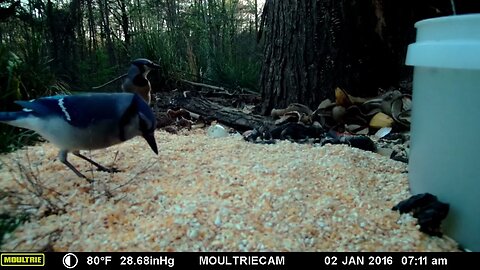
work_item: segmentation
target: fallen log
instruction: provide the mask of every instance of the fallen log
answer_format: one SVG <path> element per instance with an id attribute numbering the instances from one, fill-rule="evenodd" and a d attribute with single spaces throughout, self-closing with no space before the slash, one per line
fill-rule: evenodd
<path id="1" fill-rule="evenodd" d="M 241 132 L 263 126 L 273 126 L 274 124 L 273 120 L 269 117 L 265 117 L 260 115 L 246 113 L 239 109 L 224 106 L 201 97 L 174 97 L 171 102 L 172 106 L 183 108 L 187 110 L 203 116 L 205 120 L 210 121 L 215 120 L 225 125 L 233 128 Z"/>

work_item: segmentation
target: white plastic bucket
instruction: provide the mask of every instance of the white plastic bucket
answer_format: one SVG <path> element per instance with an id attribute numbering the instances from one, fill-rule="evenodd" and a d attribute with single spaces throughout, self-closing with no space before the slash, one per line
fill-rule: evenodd
<path id="1" fill-rule="evenodd" d="M 417 33 L 416 43 L 409 45 L 405 64 L 414 66 L 412 119 L 409 167 L 409 181 L 412 194 L 429 192 L 437 196 L 439 200 L 450 204 L 450 211 L 442 227 L 444 233 L 454 239 L 465 248 L 475 251 L 480 251 L 480 14 L 450 16 L 424 20 L 416 23 Z"/>

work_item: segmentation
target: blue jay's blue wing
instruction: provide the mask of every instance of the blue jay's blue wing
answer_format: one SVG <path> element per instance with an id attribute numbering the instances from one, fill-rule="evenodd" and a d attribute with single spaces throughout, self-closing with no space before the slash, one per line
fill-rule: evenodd
<path id="1" fill-rule="evenodd" d="M 118 120 L 122 112 L 132 103 L 133 95 L 128 93 L 120 94 L 109 94 L 91 94 L 68 96 L 63 99 L 63 106 L 59 106 L 65 108 L 65 116 L 67 121 L 74 126 L 79 127 L 84 127 L 89 125 L 93 122 L 109 119 Z"/>
<path id="2" fill-rule="evenodd" d="M 46 117 L 57 116 L 62 115 L 62 111 L 58 104 L 59 100 L 65 97 L 65 95 L 56 95 L 58 96 L 53 96 L 36 99 L 29 101 L 14 101 L 25 109 L 23 110 L 30 113 L 36 116 Z"/>
<path id="3" fill-rule="evenodd" d="M 133 95 L 129 93 L 118 94 L 98 93 L 75 95 L 61 95 L 41 98 L 30 101 L 16 101 L 16 103 L 31 111 L 30 113 L 36 116 L 44 118 L 53 117 L 60 117 L 73 126 L 78 127 L 86 127 L 94 122 L 109 119 L 118 119 L 120 110 L 129 106 L 132 101 Z"/>

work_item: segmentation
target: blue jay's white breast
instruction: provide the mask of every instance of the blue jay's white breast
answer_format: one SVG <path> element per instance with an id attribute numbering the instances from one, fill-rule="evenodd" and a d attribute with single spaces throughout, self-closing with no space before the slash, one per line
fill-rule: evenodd
<path id="1" fill-rule="evenodd" d="M 91 150 L 105 148 L 122 142 L 119 138 L 119 129 L 118 122 L 110 119 L 99 121 L 86 127 L 79 128 L 71 125 L 62 118 L 58 117 L 43 118 L 41 119 L 34 116 L 29 117 L 17 120 L 13 124 L 20 127 L 31 129 L 35 131 L 47 140 L 63 150 L 75 151 L 76 150 Z M 129 139 L 137 135 L 138 129 L 136 131 L 133 127 L 126 130 L 125 137 Z"/>

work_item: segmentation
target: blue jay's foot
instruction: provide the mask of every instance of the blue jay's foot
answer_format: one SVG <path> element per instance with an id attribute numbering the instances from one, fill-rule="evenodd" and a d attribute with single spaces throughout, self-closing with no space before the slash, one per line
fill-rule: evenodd
<path id="1" fill-rule="evenodd" d="M 86 179 L 91 185 L 94 181 L 94 180 L 87 177 L 83 174 L 78 171 L 67 159 L 67 156 L 68 152 L 63 150 L 59 152 L 59 160 L 63 163 L 75 173 L 78 177 Z"/>
<path id="2" fill-rule="evenodd" d="M 110 168 L 108 168 L 98 163 L 87 157 L 83 155 L 78 152 L 73 152 L 73 154 L 89 162 L 95 166 L 96 166 L 98 171 L 101 171 L 110 173 L 114 173 L 121 172 L 120 170 L 114 167 Z"/>
<path id="3" fill-rule="evenodd" d="M 62 150 L 59 153 L 59 160 L 63 163 L 74 172 L 77 176 L 86 179 L 89 183 L 93 184 L 94 180 L 87 177 L 76 169 L 67 159 L 67 157 L 68 151 Z M 115 172 L 119 172 L 119 170 L 115 168 L 107 168 L 86 157 L 78 152 L 73 152 L 73 154 L 87 161 L 88 161 L 97 167 L 99 171 L 104 171 L 112 173 Z"/>

